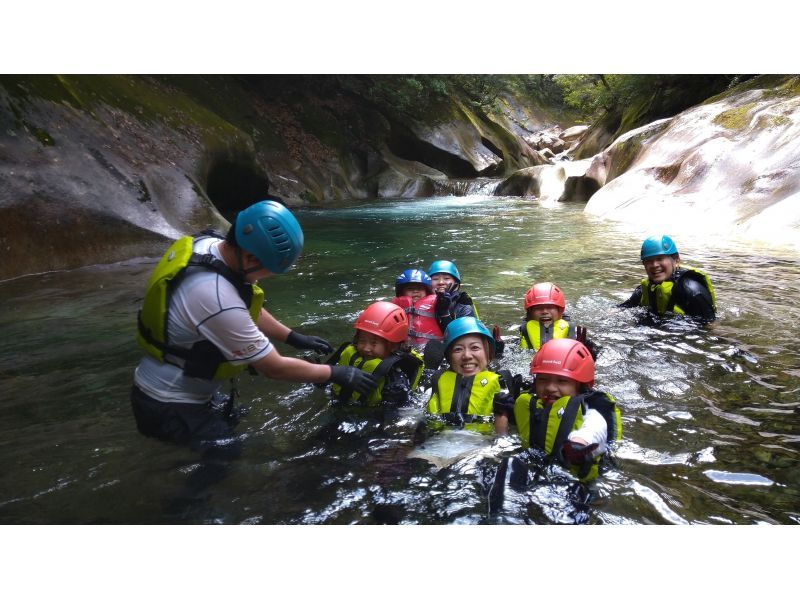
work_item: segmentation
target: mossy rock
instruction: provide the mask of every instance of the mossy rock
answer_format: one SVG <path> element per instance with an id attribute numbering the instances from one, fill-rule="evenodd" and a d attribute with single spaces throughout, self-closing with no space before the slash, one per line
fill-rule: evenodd
<path id="1" fill-rule="evenodd" d="M 754 102 L 726 110 L 717 115 L 712 122 L 725 128 L 731 130 L 740 130 L 746 128 L 751 122 L 750 112 L 758 105 Z"/>

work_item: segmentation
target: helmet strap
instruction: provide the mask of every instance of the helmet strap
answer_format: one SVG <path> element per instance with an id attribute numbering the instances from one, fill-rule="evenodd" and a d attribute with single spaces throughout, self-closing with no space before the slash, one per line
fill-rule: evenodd
<path id="1" fill-rule="evenodd" d="M 263 269 L 264 268 L 260 265 L 248 268 L 245 268 L 244 263 L 243 253 L 241 248 L 237 246 L 235 249 L 237 260 L 238 267 L 241 274 L 245 276 Z"/>

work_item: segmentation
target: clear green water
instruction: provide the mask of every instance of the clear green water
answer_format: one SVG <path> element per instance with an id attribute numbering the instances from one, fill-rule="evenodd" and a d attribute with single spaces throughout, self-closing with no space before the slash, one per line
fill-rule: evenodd
<path id="1" fill-rule="evenodd" d="M 627 297 L 643 274 L 636 256 L 644 232 L 590 219 L 576 206 L 543 207 L 534 202 L 508 198 L 469 197 L 387 202 L 343 209 L 299 211 L 307 242 L 304 255 L 292 273 L 266 282 L 267 307 L 284 322 L 324 336 L 336 344 L 350 338 L 354 317 L 368 302 L 393 295 L 393 278 L 407 266 L 427 266 L 434 258 L 454 259 L 486 322 L 499 324 L 509 339 L 522 314 L 522 295 L 534 281 L 554 280 L 564 290 L 573 321 L 586 325 L 603 350 L 598 361 L 597 384 L 616 395 L 623 413 L 625 438 L 616 452 L 618 466 L 600 480 L 587 520 L 594 523 L 792 523 L 800 521 L 800 423 L 800 348 L 796 294 L 800 256 L 714 238 L 677 238 L 685 263 L 705 268 L 716 285 L 720 320 L 705 330 L 675 324 L 660 328 L 638 326 L 635 313 L 615 310 L 613 304 Z M 322 389 L 246 377 L 241 382 L 242 403 L 251 409 L 239 428 L 245 440 L 241 457 L 229 463 L 211 463 L 187 448 L 168 445 L 137 434 L 127 395 L 139 353 L 133 337 L 136 312 L 155 256 L 125 263 L 31 276 L 1 283 L 0 344 L 0 523 L 543 523 L 575 521 L 574 507 L 558 472 L 548 472 L 527 492 L 507 491 L 501 511 L 489 516 L 486 496 L 500 457 L 516 451 L 516 437 L 500 441 L 435 437 L 422 444 L 414 435 L 421 409 L 410 408 L 383 423 L 332 409 Z M 511 344 L 501 364 L 519 372 L 527 371 L 530 355 Z M 466 453 L 441 470 L 422 458 L 456 447 Z"/>

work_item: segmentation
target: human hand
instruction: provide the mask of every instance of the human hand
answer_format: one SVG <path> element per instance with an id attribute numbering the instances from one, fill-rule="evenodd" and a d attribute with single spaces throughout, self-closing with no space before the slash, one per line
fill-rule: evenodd
<path id="1" fill-rule="evenodd" d="M 580 465 L 592 460 L 592 453 L 599 447 L 598 443 L 586 444 L 572 440 L 566 440 L 562 446 L 561 455 L 564 461 L 573 465 Z"/>
<path id="2" fill-rule="evenodd" d="M 436 291 L 436 303 L 435 307 L 437 315 L 444 316 L 448 315 L 454 306 L 454 304 L 458 297 L 458 291 L 452 290 L 452 285 L 448 285 L 446 289 Z"/>
<path id="3" fill-rule="evenodd" d="M 319 354 L 330 354 L 333 350 L 332 346 L 326 341 L 320 337 L 317 336 L 305 335 L 292 330 L 289 334 L 286 340 L 286 343 L 295 348 L 303 350 L 312 350 Z"/>
<path id="4" fill-rule="evenodd" d="M 378 382 L 376 378 L 370 374 L 352 366 L 330 366 L 331 370 L 331 375 L 328 381 L 353 390 L 363 395 L 368 395 L 377 388 Z"/>
<path id="5" fill-rule="evenodd" d="M 493 409 L 494 413 L 513 413 L 514 405 L 517 398 L 508 390 L 504 389 L 494 395 L 493 402 Z"/>

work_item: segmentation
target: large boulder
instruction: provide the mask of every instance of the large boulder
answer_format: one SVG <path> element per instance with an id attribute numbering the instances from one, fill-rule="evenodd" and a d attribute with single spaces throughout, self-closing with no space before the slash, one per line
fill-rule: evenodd
<path id="1" fill-rule="evenodd" d="M 587 125 L 577 125 L 568 128 L 561 133 L 560 138 L 564 141 L 568 143 L 574 142 L 580 139 L 586 132 L 590 127 Z"/>
<path id="2" fill-rule="evenodd" d="M 0 279 L 25 273 L 119 260 L 163 251 L 166 240 L 210 226 L 225 229 L 232 214 L 270 192 L 284 198 L 289 204 L 320 203 L 352 198 L 428 196 L 447 186 L 444 178 L 460 179 L 457 189 L 475 189 L 469 179 L 503 175 L 520 167 L 547 162 L 514 133 L 525 123 L 541 127 L 545 125 L 509 95 L 497 114 L 475 107 L 463 98 L 446 96 L 440 113 L 404 112 L 376 104 L 364 89 L 346 88 L 359 77 L 333 76 L 4 76 L 0 76 L 0 241 L 4 250 Z"/>
<path id="3" fill-rule="evenodd" d="M 612 146 L 604 158 L 608 183 L 593 195 L 586 208 L 587 212 L 606 218 L 631 222 L 663 230 L 700 229 L 704 231 L 740 232 L 750 237 L 800 246 L 800 105 L 800 77 L 770 77 L 756 78 L 681 114 L 643 129 L 633 131 Z"/>

